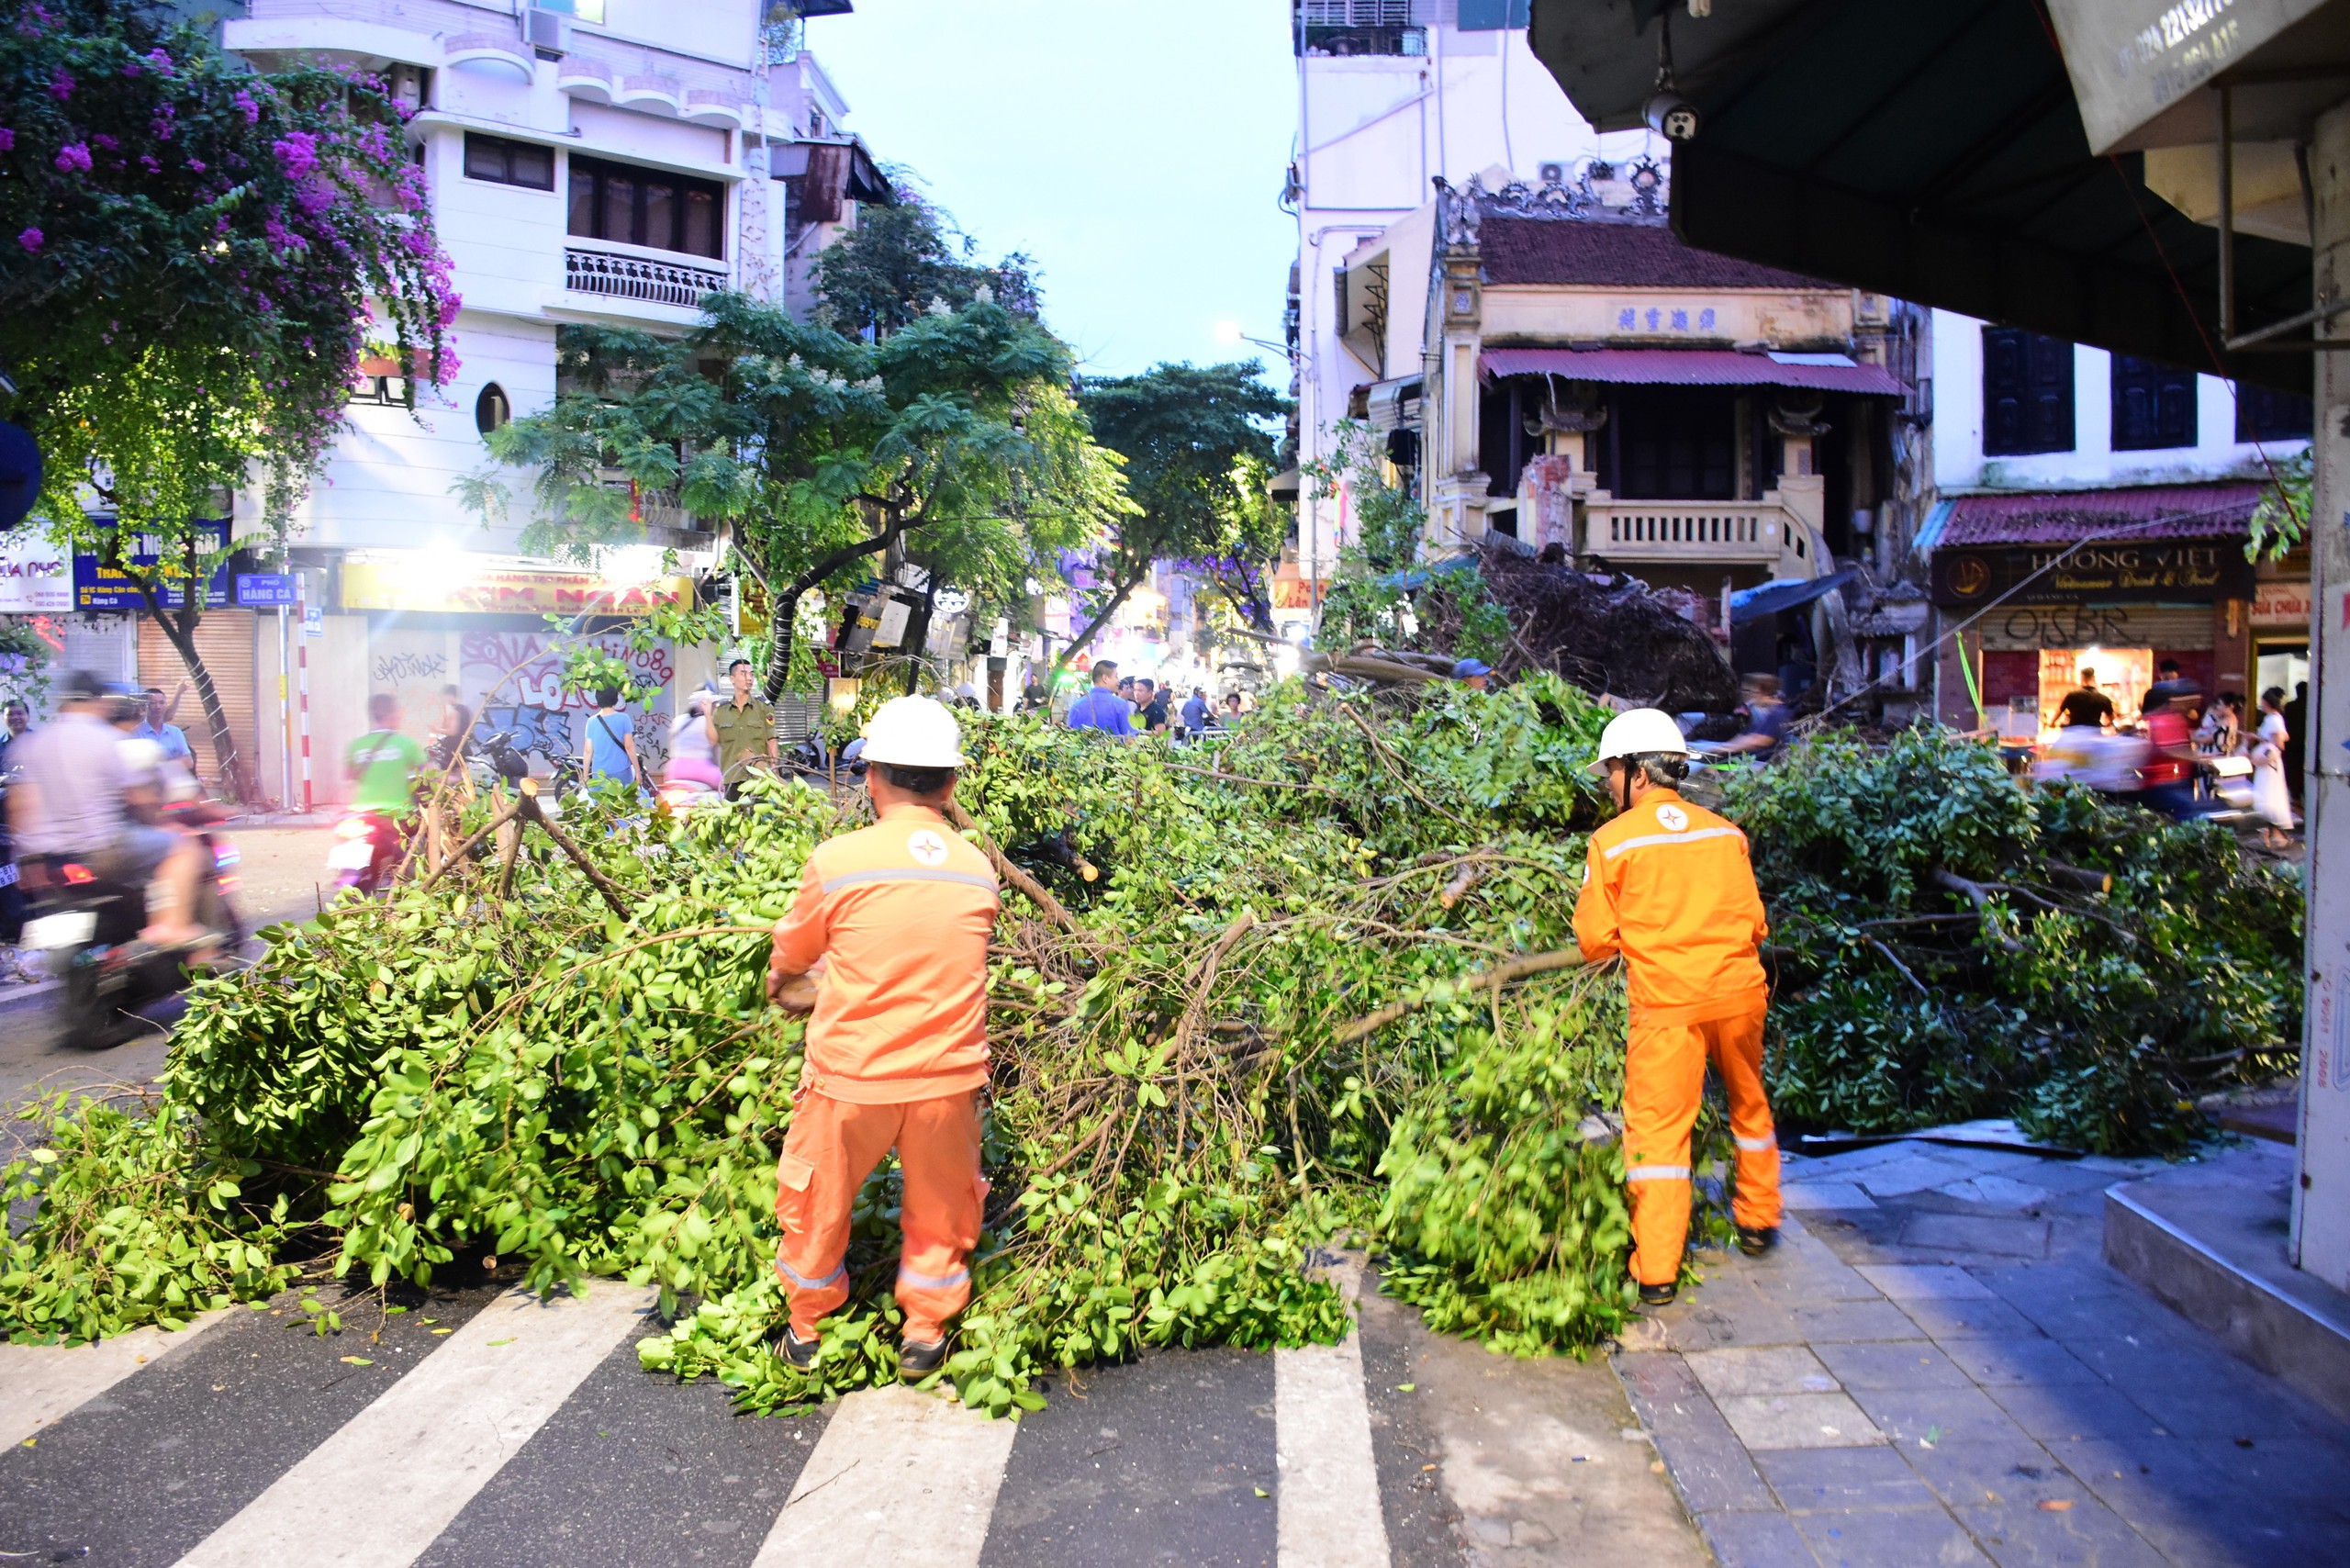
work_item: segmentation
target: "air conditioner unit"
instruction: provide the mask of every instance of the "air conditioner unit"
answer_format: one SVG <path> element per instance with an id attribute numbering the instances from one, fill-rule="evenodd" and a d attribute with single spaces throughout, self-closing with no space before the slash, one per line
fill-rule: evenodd
<path id="1" fill-rule="evenodd" d="M 533 6 L 524 12 L 526 39 L 537 57 L 543 60 L 560 60 L 565 53 L 567 42 L 567 19 L 560 13 Z"/>
<path id="2" fill-rule="evenodd" d="M 1566 163 L 1561 161 L 1544 161 L 1538 165 L 1538 176 L 1539 184 L 1545 186 L 1562 186 L 1566 181 Z"/>

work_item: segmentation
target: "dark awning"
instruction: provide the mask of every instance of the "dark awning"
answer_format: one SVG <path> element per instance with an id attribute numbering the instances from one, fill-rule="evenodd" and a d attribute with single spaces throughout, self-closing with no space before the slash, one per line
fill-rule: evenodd
<path id="1" fill-rule="evenodd" d="M 1809 604 L 1849 583 L 1858 575 L 1858 567 L 1847 567 L 1824 577 L 1809 579 L 1776 579 L 1730 595 L 1730 615 L 1733 622 L 1754 620 L 1763 616 Z"/>
<path id="2" fill-rule="evenodd" d="M 2093 157 L 2062 59 L 2034 0 L 1735 0 L 1697 19 L 1667 0 L 1534 0 L 1528 39 L 1579 109 L 1603 131 L 1639 126 L 1658 82 L 1661 27 L 1669 16 L 1675 86 L 1701 115 L 1696 138 L 1673 147 L 1671 205 L 1673 230 L 1691 245 L 2158 361 L 2306 393 L 2311 367 L 2305 355 L 2243 353 L 2215 368 L 2208 344 L 2217 342 L 2216 231 L 2194 222 L 2146 189 L 2141 154 Z M 2238 236 L 2239 332 L 2304 312 L 2311 296 L 2310 251 L 2277 241 Z"/>
<path id="3" fill-rule="evenodd" d="M 1830 391 L 1902 397 L 1908 388 L 1882 366 L 1857 363 L 1843 355 L 1829 353 L 1751 353 L 1732 350 L 1502 348 L 1483 351 L 1480 367 L 1489 376 L 1545 375 L 1581 380 L 1625 384 L 1728 386 L 1779 386 Z"/>

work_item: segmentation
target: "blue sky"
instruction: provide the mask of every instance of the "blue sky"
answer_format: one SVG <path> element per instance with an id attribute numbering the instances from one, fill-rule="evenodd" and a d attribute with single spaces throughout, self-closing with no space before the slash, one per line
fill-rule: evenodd
<path id="1" fill-rule="evenodd" d="M 990 260 L 1010 250 L 1029 252 L 1042 269 L 1047 322 L 1078 349 L 1089 372 L 1126 375 L 1161 360 L 1223 361 L 1259 352 L 1231 340 L 1232 328 L 1278 340 L 1295 222 L 1275 206 L 1293 131 L 1295 81 L 1283 0 L 1195 0 L 1172 7 L 1105 0 L 858 0 L 854 14 L 810 21 L 808 44 L 849 101 L 848 123 L 882 161 L 912 165 Z"/>

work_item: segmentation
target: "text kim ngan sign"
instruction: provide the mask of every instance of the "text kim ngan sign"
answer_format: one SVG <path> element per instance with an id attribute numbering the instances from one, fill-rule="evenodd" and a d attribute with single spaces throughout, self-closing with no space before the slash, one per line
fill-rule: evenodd
<path id="1" fill-rule="evenodd" d="M 144 610 L 148 601 L 129 575 L 118 567 L 103 565 L 95 554 L 75 553 L 73 563 L 73 607 L 78 610 Z M 222 557 L 205 582 L 203 605 L 207 609 L 222 609 L 230 603 L 230 584 L 226 560 L 230 524 L 225 518 L 193 523 L 197 554 Z M 128 564 L 143 577 L 151 575 L 162 559 L 164 542 L 155 534 L 133 535 L 127 552 Z M 176 610 L 185 605 L 185 579 L 167 579 L 155 585 L 163 607 Z M 90 521 L 99 528 L 112 528 L 112 517 L 93 516 Z M 171 552 L 176 559 L 184 554 L 185 543 Z"/>

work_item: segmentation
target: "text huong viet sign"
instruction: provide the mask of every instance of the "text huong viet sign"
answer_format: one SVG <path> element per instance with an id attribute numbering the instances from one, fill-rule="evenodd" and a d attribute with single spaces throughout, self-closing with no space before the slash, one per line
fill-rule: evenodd
<path id="1" fill-rule="evenodd" d="M 2160 600 L 2205 602 L 2254 597 L 2254 567 L 2244 557 L 2242 540 L 2216 539 L 2035 547 L 1947 548 L 1934 552 L 1930 583 L 1932 601 L 1948 609 L 1998 602 L 2031 604 Z"/>
<path id="2" fill-rule="evenodd" d="M 693 580 L 682 575 L 632 583 L 615 582 L 596 572 L 471 564 L 452 574 L 441 566 L 402 561 L 346 561 L 341 569 L 341 607 L 348 610 L 399 610 L 410 612 L 643 615 L 661 606 L 692 600 Z"/>

